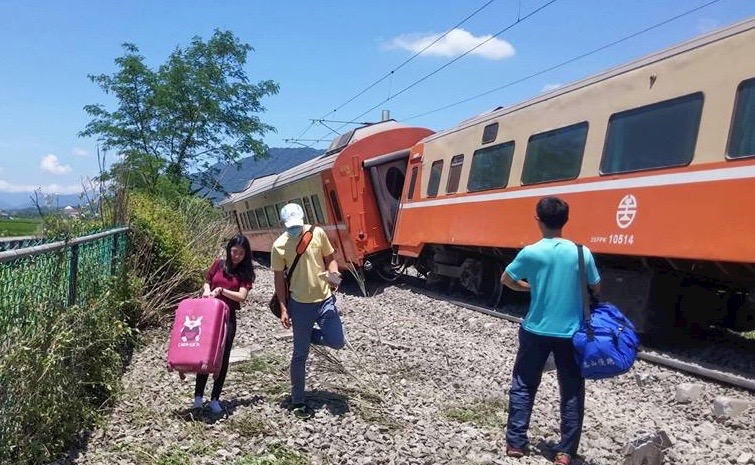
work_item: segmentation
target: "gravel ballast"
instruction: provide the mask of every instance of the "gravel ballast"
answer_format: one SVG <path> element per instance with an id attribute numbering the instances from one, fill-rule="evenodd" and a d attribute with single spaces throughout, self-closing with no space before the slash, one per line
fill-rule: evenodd
<path id="1" fill-rule="evenodd" d="M 338 301 L 349 345 L 341 351 L 311 350 L 307 368 L 308 403 L 316 410 L 311 420 L 295 419 L 287 409 L 288 374 L 291 340 L 265 307 L 272 291 L 272 272 L 258 267 L 257 281 L 246 306 L 239 313 L 235 347 L 246 359 L 231 365 L 221 401 L 228 414 L 219 420 L 190 409 L 193 393 L 193 375 L 182 381 L 164 368 L 168 329 L 148 332 L 123 377 L 123 393 L 102 425 L 90 434 L 84 447 L 72 457 L 75 464 L 307 464 L 546 464 L 551 457 L 547 447 L 559 439 L 559 398 L 555 371 L 544 372 L 529 430 L 531 442 L 542 451 L 517 460 L 504 456 L 504 434 L 510 377 L 517 346 L 517 324 L 438 301 L 398 286 L 389 286 L 368 297 L 338 293 Z M 630 373 L 613 379 L 587 382 L 586 413 L 579 458 L 574 463 L 623 464 L 623 448 L 634 438 L 650 432 L 665 431 L 672 445 L 665 452 L 665 464 L 755 464 L 755 405 L 734 416 L 714 417 L 714 399 L 721 396 L 754 402 L 750 393 L 638 361 Z M 676 398 L 677 387 L 684 382 L 703 386 L 700 395 L 681 403 Z"/>

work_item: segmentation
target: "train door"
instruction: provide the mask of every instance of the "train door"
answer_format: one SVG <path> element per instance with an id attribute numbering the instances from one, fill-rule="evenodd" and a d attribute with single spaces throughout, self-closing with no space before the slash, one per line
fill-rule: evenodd
<path id="1" fill-rule="evenodd" d="M 364 168 L 368 171 L 373 188 L 383 229 L 386 239 L 390 244 L 392 240 L 399 206 L 399 202 L 403 188 L 409 155 L 409 151 L 405 150 L 364 161 Z"/>

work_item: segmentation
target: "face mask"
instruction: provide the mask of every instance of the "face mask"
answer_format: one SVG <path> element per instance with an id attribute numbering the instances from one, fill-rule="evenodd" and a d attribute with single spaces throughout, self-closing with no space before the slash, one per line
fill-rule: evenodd
<path id="1" fill-rule="evenodd" d="M 303 230 L 303 226 L 291 226 L 293 227 L 286 228 L 287 233 L 291 236 L 293 237 L 297 237 L 301 234 Z"/>

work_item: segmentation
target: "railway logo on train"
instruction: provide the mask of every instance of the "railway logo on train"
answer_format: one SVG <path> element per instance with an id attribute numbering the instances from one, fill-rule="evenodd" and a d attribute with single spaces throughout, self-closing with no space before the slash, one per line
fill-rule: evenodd
<path id="1" fill-rule="evenodd" d="M 628 228 L 634 220 L 637 213 L 638 205 L 636 197 L 633 195 L 629 194 L 624 196 L 619 203 L 616 215 L 616 221 L 618 226 L 622 229 Z"/>

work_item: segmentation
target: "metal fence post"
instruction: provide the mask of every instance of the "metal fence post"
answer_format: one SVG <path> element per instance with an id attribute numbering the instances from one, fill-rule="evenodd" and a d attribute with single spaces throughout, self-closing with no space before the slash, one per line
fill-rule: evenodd
<path id="1" fill-rule="evenodd" d="M 111 276 L 115 275 L 117 270 L 116 271 L 117 266 L 118 256 L 117 258 L 118 252 L 118 239 L 120 234 L 115 234 L 112 236 L 111 259 Z"/>
<path id="2" fill-rule="evenodd" d="M 71 306 L 75 304 L 76 300 L 77 282 L 78 261 L 79 249 L 79 244 L 74 244 L 71 248 L 71 253 L 69 271 L 69 284 L 68 293 L 67 306 Z"/>

